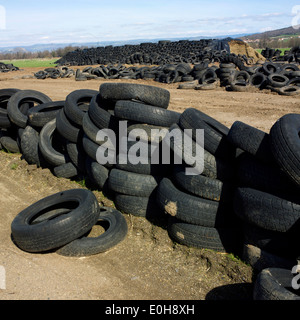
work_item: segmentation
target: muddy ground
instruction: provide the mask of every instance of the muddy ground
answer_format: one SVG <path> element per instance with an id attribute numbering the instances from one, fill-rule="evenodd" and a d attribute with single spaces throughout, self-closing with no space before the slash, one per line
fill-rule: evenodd
<path id="1" fill-rule="evenodd" d="M 44 197 L 63 190 L 83 187 L 77 182 L 54 177 L 49 170 L 30 166 L 16 154 L 10 154 L 0 151 L 0 266 L 4 266 L 6 273 L 5 289 L 0 290 L 0 300 L 32 300 L 36 299 L 93 300 L 207 300 L 215 299 L 226 300 L 251 300 L 253 276 L 252 268 L 229 254 L 222 254 L 204 249 L 193 249 L 172 242 L 166 231 L 163 216 L 161 225 L 155 225 L 146 219 L 124 214 L 128 224 L 129 231 L 125 240 L 110 251 L 86 258 L 73 258 L 60 256 L 56 253 L 34 254 L 23 252 L 11 240 L 10 225 L 15 216 L 26 207 Z M 254 91 L 249 93 L 227 92 L 222 87 L 212 91 L 178 90 L 178 84 L 163 84 L 152 81 L 132 80 L 108 80 L 114 82 L 124 81 L 158 86 L 169 90 L 171 94 L 170 109 L 182 112 L 190 106 L 207 113 L 229 127 L 237 119 L 267 132 L 278 118 L 288 113 L 299 113 L 300 102 L 298 97 L 285 97 L 265 91 Z M 71 91 L 84 88 L 98 90 L 102 80 L 91 80 L 77 83 L 74 79 L 22 79 L 22 75 L 33 75 L 39 68 L 0 74 L 0 88 L 34 89 L 46 94 L 54 100 L 63 100 Z M 102 205 L 113 206 L 113 202 L 98 191 L 93 190 Z"/>

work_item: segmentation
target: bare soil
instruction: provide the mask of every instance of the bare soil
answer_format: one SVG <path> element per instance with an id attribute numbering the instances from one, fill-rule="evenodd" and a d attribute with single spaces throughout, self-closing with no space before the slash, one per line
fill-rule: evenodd
<path id="1" fill-rule="evenodd" d="M 43 169 L 28 165 L 18 154 L 9 154 L 2 151 L 0 157 L 0 266 L 4 266 L 6 273 L 6 289 L 0 289 L 0 300 L 32 300 L 36 299 L 93 300 L 194 300 L 219 299 L 252 300 L 253 269 L 230 254 L 221 254 L 210 250 L 190 248 L 174 243 L 169 237 L 164 224 L 157 225 L 145 219 L 125 214 L 129 229 L 126 239 L 116 247 L 104 253 L 84 258 L 63 257 L 55 253 L 33 254 L 22 251 L 12 242 L 10 226 L 13 219 L 23 209 L 44 197 L 63 190 L 82 187 L 78 182 L 54 177 L 48 169 Z M 288 113 L 299 113 L 300 102 L 298 97 L 285 97 L 265 91 L 254 90 L 248 93 L 228 92 L 222 87 L 212 91 L 186 90 L 177 90 L 178 84 L 167 85 L 151 81 L 125 80 L 129 82 L 158 86 L 170 90 L 171 100 L 169 109 L 181 112 L 190 107 L 196 108 L 210 115 L 229 127 L 237 120 L 242 121 L 267 132 L 278 118 Z M 0 75 L 0 88 L 34 89 L 46 94 L 54 100 L 63 100 L 72 91 L 85 88 L 98 90 L 103 80 L 91 80 L 77 83 L 74 79 L 22 79 L 22 75 L 29 75 L 41 68 L 33 68 Z M 107 206 L 113 206 L 113 202 L 97 190 L 93 190 L 100 203 Z M 114 82 L 119 82 L 124 80 L 108 80 Z"/>

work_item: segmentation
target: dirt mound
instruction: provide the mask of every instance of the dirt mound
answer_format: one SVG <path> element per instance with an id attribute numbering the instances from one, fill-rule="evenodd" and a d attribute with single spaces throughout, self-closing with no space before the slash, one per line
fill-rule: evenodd
<path id="1" fill-rule="evenodd" d="M 264 61 L 266 60 L 261 54 L 251 47 L 246 43 L 240 40 L 233 40 L 229 42 L 230 49 L 231 51 L 229 52 L 242 55 L 246 55 L 248 58 L 252 58 L 253 59 L 255 63 L 259 61 Z"/>

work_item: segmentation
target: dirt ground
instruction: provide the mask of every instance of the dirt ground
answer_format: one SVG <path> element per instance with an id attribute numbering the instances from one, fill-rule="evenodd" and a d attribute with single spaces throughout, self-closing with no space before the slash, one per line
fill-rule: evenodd
<path id="1" fill-rule="evenodd" d="M 73 258 L 60 256 L 56 253 L 34 254 L 24 252 L 14 245 L 11 239 L 10 225 L 15 216 L 23 209 L 44 197 L 63 190 L 82 187 L 76 182 L 54 177 L 48 169 L 39 169 L 34 166 L 29 166 L 19 155 L 0 152 L 0 266 L 5 267 L 5 289 L 0 290 L 0 300 L 55 300 L 216 300 L 251 300 L 253 272 L 251 267 L 230 255 L 217 253 L 209 250 L 192 249 L 172 242 L 164 226 L 157 226 L 143 218 L 125 215 L 129 230 L 125 240 L 109 251 L 94 256 L 82 258 Z M 178 90 L 178 84 L 163 84 L 152 81 L 125 80 L 126 82 L 139 83 L 158 86 L 169 90 L 171 94 L 170 109 L 182 112 L 187 108 L 194 107 L 212 116 L 226 125 L 231 126 L 234 121 L 239 120 L 268 132 L 276 120 L 288 113 L 299 113 L 300 102 L 298 97 L 285 97 L 265 91 L 255 91 L 250 93 L 228 92 L 221 88 L 212 91 Z M 0 88 L 34 89 L 46 94 L 54 100 L 63 100 L 71 91 L 84 88 L 98 90 L 102 80 L 93 80 L 78 82 L 73 79 L 21 79 L 22 75 L 32 74 L 41 68 L 37 68 L 4 74 L 0 74 Z M 110 206 L 114 204 L 99 191 L 93 191 L 101 204 Z M 122 80 L 108 80 L 116 83 Z"/>

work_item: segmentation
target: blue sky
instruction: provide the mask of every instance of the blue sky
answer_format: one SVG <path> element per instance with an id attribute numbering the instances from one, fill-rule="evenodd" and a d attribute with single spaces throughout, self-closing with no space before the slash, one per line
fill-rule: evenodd
<path id="1" fill-rule="evenodd" d="M 293 6 L 300 5 L 300 1 L 285 1 L 281 0 L 263 1 L 254 0 L 248 1 L 235 0 L 229 1 L 163 0 L 129 0 L 125 1 L 117 0 L 88 0 L 84 1 L 74 0 L 70 1 L 64 0 L 39 1 L 33 0 L 0 0 L 0 46 L 22 46 L 34 44 L 51 43 L 96 42 L 115 40 L 120 40 L 187 37 L 194 36 L 212 36 L 228 34 L 232 35 L 236 34 L 261 32 L 291 26 L 293 17 L 292 10 Z"/>

